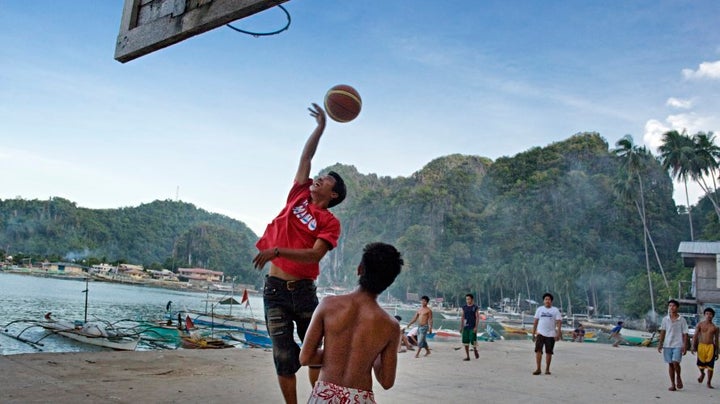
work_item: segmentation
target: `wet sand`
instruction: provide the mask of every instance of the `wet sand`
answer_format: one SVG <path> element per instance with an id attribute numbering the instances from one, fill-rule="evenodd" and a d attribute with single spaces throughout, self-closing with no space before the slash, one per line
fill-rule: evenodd
<path id="1" fill-rule="evenodd" d="M 480 359 L 466 362 L 458 341 L 431 341 L 432 355 L 415 359 L 414 352 L 400 353 L 395 387 L 385 391 L 375 382 L 376 401 L 386 403 L 546 402 L 632 402 L 636 403 L 689 402 L 720 402 L 720 375 L 714 378 L 718 389 L 712 390 L 697 382 L 698 373 L 694 356 L 688 353 L 682 361 L 684 390 L 670 392 L 666 365 L 655 348 L 621 346 L 617 348 L 604 344 L 558 342 L 549 375 L 534 376 L 534 355 L 531 341 L 508 341 L 480 342 Z M 226 349 L 129 352 L 43 353 L 0 356 L 0 403 L 94 402 L 131 403 L 282 403 L 275 377 L 271 352 L 259 349 Z M 298 396 L 300 402 L 305 402 L 310 392 L 306 369 L 298 372 Z"/>

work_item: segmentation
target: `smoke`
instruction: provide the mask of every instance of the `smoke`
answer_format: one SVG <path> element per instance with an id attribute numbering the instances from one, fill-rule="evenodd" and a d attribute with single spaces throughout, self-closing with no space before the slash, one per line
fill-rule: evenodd
<path id="1" fill-rule="evenodd" d="M 64 256 L 64 260 L 71 262 L 78 262 L 90 256 L 90 251 L 86 247 L 83 251 L 79 251 L 69 252 Z"/>

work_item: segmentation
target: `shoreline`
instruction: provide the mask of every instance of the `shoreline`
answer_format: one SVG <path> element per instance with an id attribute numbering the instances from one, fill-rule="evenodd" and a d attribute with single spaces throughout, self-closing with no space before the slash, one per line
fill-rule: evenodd
<path id="1" fill-rule="evenodd" d="M 557 342 L 550 375 L 533 376 L 534 358 L 532 342 L 511 340 L 479 343 L 480 359 L 463 362 L 464 352 L 458 340 L 431 341 L 432 355 L 415 359 L 413 352 L 399 353 L 396 383 L 390 390 L 383 390 L 375 381 L 374 393 L 378 403 L 493 402 L 606 402 L 610 400 L 625 402 L 671 402 L 686 401 L 711 402 L 720 400 L 720 376 L 715 377 L 716 390 L 697 383 L 698 372 L 694 356 L 688 353 L 681 362 L 685 389 L 670 393 L 667 366 L 656 349 L 624 346 L 617 348 L 604 344 Z M 121 352 L 37 353 L 0 356 L 0 381 L 3 403 L 94 402 L 135 403 L 216 402 L 281 403 L 282 399 L 276 379 L 270 350 L 259 349 L 225 349 L 221 350 L 189 350 Z M 298 401 L 305 402 L 311 391 L 305 367 L 297 373 Z"/>
<path id="2" fill-rule="evenodd" d="M 54 272 L 46 272 L 39 270 L 31 270 L 26 268 L 22 270 L 12 269 L 0 270 L 0 274 L 4 273 L 16 275 L 75 281 L 84 281 L 87 279 L 91 282 L 96 282 L 161 289 L 167 290 L 197 293 L 205 293 L 222 294 L 237 293 L 242 294 L 245 289 L 251 295 L 259 295 L 259 291 L 253 288 L 249 288 L 245 285 L 238 284 L 234 291 L 217 289 L 209 289 L 206 287 L 188 285 L 183 282 L 175 282 L 152 280 L 135 280 L 123 278 L 111 278 L 95 276 L 86 274 L 80 275 L 65 274 Z"/>

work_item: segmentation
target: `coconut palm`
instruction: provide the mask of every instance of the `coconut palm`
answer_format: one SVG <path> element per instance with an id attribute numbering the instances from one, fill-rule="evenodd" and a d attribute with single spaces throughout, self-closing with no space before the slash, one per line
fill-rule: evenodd
<path id="1" fill-rule="evenodd" d="M 705 193 L 705 195 L 711 202 L 720 221 L 720 206 L 715 194 L 717 190 L 717 178 L 719 169 L 718 158 L 720 158 L 720 147 L 716 146 L 714 140 L 714 135 L 712 132 L 706 133 L 700 132 L 692 136 L 694 147 L 694 157 L 692 161 L 691 172 L 692 178 L 698 183 Z M 712 180 L 712 184 L 708 184 L 708 178 Z"/>
<path id="2" fill-rule="evenodd" d="M 682 134 L 675 131 L 669 131 L 663 134 L 661 146 L 658 148 L 663 169 L 672 171 L 672 178 L 683 181 L 685 190 L 688 216 L 690 229 L 690 240 L 694 241 L 694 235 L 692 217 L 687 184 L 688 184 L 688 179 L 693 177 L 693 168 L 695 164 L 696 148 L 694 141 L 684 131 Z"/>
<path id="3" fill-rule="evenodd" d="M 645 168 L 646 161 L 653 158 L 645 147 L 636 146 L 631 135 L 626 135 L 616 142 L 616 148 L 612 150 L 615 155 L 621 158 L 621 166 L 623 170 L 623 174 L 615 185 L 616 192 L 621 198 L 634 204 L 640 217 L 643 227 L 643 239 L 645 254 L 645 260 L 650 292 L 651 306 L 653 314 L 653 322 L 655 319 L 655 307 L 650 264 L 650 258 L 648 246 L 648 238 L 649 232 L 646 218 L 644 194 L 643 180 L 641 175 Z M 669 285 L 665 276 L 664 271 L 662 271 L 667 290 L 669 290 Z"/>

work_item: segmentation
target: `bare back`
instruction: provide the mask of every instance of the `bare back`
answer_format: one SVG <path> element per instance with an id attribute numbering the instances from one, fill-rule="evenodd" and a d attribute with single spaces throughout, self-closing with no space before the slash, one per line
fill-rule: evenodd
<path id="1" fill-rule="evenodd" d="M 319 379 L 342 386 L 366 390 L 372 390 L 373 381 L 371 371 L 376 360 L 380 360 L 375 376 L 385 389 L 390 388 L 394 382 L 400 332 L 397 321 L 378 305 L 373 295 L 359 291 L 355 291 L 347 295 L 325 297 L 316 311 L 317 320 L 322 321 L 322 332 L 324 339 L 323 359 Z"/>

